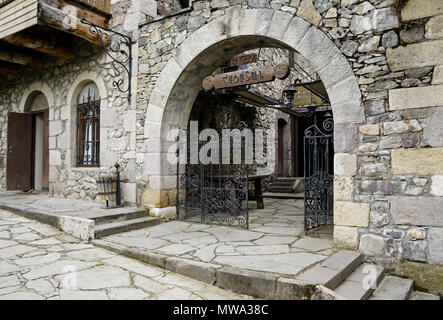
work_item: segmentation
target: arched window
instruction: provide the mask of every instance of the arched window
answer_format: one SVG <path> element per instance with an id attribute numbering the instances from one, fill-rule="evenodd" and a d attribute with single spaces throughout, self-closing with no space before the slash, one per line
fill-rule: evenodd
<path id="1" fill-rule="evenodd" d="M 77 165 L 81 167 L 98 167 L 100 164 L 100 97 L 98 89 L 95 83 L 89 83 L 84 86 L 78 97 L 77 102 Z"/>

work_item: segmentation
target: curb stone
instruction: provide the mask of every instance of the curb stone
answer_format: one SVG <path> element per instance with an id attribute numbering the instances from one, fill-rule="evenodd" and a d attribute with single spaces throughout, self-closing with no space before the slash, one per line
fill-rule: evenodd
<path id="1" fill-rule="evenodd" d="M 104 240 L 97 239 L 90 242 L 99 247 L 109 250 L 113 252 L 127 257 L 133 259 L 155 266 L 166 269 L 166 262 L 167 256 L 161 254 L 148 252 L 135 248 L 130 248 L 117 244 L 108 242 Z"/>
<path id="2" fill-rule="evenodd" d="M 3 209 L 8 210 L 20 215 L 52 226 L 58 228 L 59 224 L 58 217 L 54 215 L 48 214 L 43 212 L 33 211 L 28 208 L 24 206 L 17 205 L 13 205 L 13 206 L 0 202 L 0 208 Z"/>
<path id="3" fill-rule="evenodd" d="M 315 288 L 314 294 L 312 295 L 311 300 L 347 300 L 332 290 L 322 285 L 317 285 Z"/>
<path id="4" fill-rule="evenodd" d="M 276 284 L 277 276 L 270 275 L 265 273 L 257 272 L 253 271 L 236 269 L 231 267 L 223 267 L 217 271 L 217 278 L 216 285 L 226 289 L 228 289 L 238 293 L 246 294 L 261 298 L 270 299 L 274 299 L 274 295 Z"/>
<path id="5" fill-rule="evenodd" d="M 217 269 L 223 268 L 221 267 L 223 266 L 195 261 L 174 257 L 168 257 L 166 260 L 166 269 L 180 274 L 185 275 L 190 277 L 210 284 L 214 284 L 217 280 L 216 275 Z"/>
<path id="6" fill-rule="evenodd" d="M 135 248 L 130 248 L 103 240 L 98 239 L 90 242 L 97 246 L 125 256 L 152 265 L 193 278 L 197 280 L 206 282 L 237 293 L 245 294 L 264 299 L 299 300 L 309 300 L 316 290 L 317 285 L 291 278 L 285 278 L 261 272 L 246 270 L 242 270 L 229 267 L 174 257 L 169 257 L 163 254 L 148 252 Z M 331 299 L 327 294 L 318 295 L 319 299 Z"/>
<path id="7" fill-rule="evenodd" d="M 279 277 L 276 282 L 276 290 L 275 299 L 282 300 L 309 300 L 314 293 L 317 285 L 311 283 L 291 278 L 287 278 Z"/>

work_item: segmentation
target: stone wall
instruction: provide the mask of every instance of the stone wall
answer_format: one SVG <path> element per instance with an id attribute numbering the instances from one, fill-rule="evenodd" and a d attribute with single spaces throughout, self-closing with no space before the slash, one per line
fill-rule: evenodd
<path id="1" fill-rule="evenodd" d="M 440 0 L 367 0 L 229 0 L 193 1 L 192 9 L 176 16 L 149 22 L 157 13 L 156 1 L 113 1 L 112 8 L 114 14 L 111 25 L 119 30 L 130 32 L 137 41 L 135 46 L 134 70 L 136 89 L 130 106 L 112 86 L 110 66 L 99 53 L 33 73 L 28 72 L 13 79 L 0 89 L 1 122 L 0 159 L 1 185 L 5 185 L 6 119 L 8 111 L 17 110 L 26 87 L 37 81 L 47 83 L 53 94 L 54 106 L 51 110 L 51 193 L 78 198 L 93 198 L 95 187 L 93 181 L 98 171 L 73 168 L 66 146 L 69 120 L 68 90 L 82 74 L 94 72 L 101 79 L 107 93 L 107 112 L 103 113 L 103 138 L 108 140 L 103 146 L 104 169 L 109 169 L 115 160 L 120 160 L 129 183 L 124 185 L 127 196 L 142 205 L 160 208 L 174 205 L 176 180 L 174 167 L 168 164 L 169 148 L 173 143 L 167 136 L 169 129 L 185 126 L 203 78 L 218 68 L 226 57 L 257 48 L 261 39 L 265 46 L 297 51 L 323 82 L 328 92 L 334 116 L 335 223 L 334 236 L 337 246 L 361 249 L 367 259 L 387 263 L 402 260 L 421 264 L 442 264 L 443 220 L 443 169 L 443 125 L 443 61 L 442 8 Z"/>
<path id="2" fill-rule="evenodd" d="M 386 30 L 379 34 L 375 33 L 367 42 L 378 36 L 380 41 L 378 51 L 385 51 L 386 59 L 380 60 L 376 56 L 358 57 L 356 62 L 379 61 L 368 65 L 358 71 L 360 87 L 367 99 L 366 106 L 367 124 L 358 128 L 358 179 L 356 187 L 356 194 L 362 201 L 370 204 L 369 224 L 360 225 L 358 230 L 361 236 L 359 247 L 369 260 L 388 261 L 403 259 L 412 261 L 442 264 L 441 248 L 443 233 L 443 212 L 440 207 L 443 203 L 440 178 L 443 155 L 441 148 L 442 125 L 438 119 L 442 119 L 443 89 L 438 82 L 440 65 L 443 61 L 441 36 L 430 30 L 442 29 L 441 15 L 443 8 L 432 1 L 417 1 L 409 0 L 399 12 L 403 22 L 398 29 Z M 378 15 L 374 14 L 373 21 L 376 25 L 379 20 Z"/>
<path id="3" fill-rule="evenodd" d="M 408 1 L 372 0 L 368 1 L 348 0 L 282 0 L 266 1 L 242 0 L 220 1 L 193 1 L 193 11 L 188 13 L 142 26 L 140 30 L 139 53 L 139 92 L 137 104 L 137 163 L 140 180 L 139 191 L 141 201 L 158 207 L 167 206 L 168 191 L 173 195 L 173 185 L 168 167 L 159 167 L 152 170 L 146 168 L 147 162 L 165 157 L 164 129 L 180 122 L 178 111 L 189 112 L 187 104 L 195 93 L 185 91 L 187 74 L 193 73 L 196 79 L 214 70 L 216 58 L 207 52 L 220 52 L 217 46 L 224 47 L 227 52 L 233 52 L 234 43 L 224 40 L 236 37 L 239 51 L 250 44 L 249 35 L 270 41 L 275 38 L 282 47 L 293 47 L 308 60 L 327 88 L 333 110 L 335 123 L 335 223 L 334 238 L 338 246 L 361 249 L 369 259 L 388 263 L 398 259 L 442 264 L 441 243 L 443 234 L 441 209 L 442 199 L 441 165 L 442 161 L 441 118 L 442 94 L 442 63 L 441 6 L 438 1 Z M 172 105 L 173 101 L 183 101 L 182 110 Z M 178 92 L 183 95 L 181 100 L 177 99 Z M 397 4 L 404 6 L 398 10 Z"/>
<path id="4" fill-rule="evenodd" d="M 75 40 L 74 48 L 75 56 L 72 60 L 55 60 L 49 59 L 45 68 L 26 70 L 12 78 L 0 84 L 0 188 L 6 188 L 6 164 L 8 112 L 25 112 L 25 105 L 30 103 L 34 92 L 43 92 L 48 101 L 52 102 L 49 106 L 49 152 L 50 178 L 49 193 L 55 196 L 88 200 L 96 200 L 97 189 L 95 181 L 100 174 L 114 172 L 113 166 L 116 162 L 120 163 L 122 171 L 122 179 L 126 179 L 127 183 L 122 184 L 125 202 L 135 203 L 135 177 L 133 171 L 135 160 L 135 109 L 128 104 L 127 95 L 121 93 L 113 87 L 114 73 L 110 61 L 102 49 L 83 40 Z M 76 166 L 76 120 L 76 98 L 83 85 L 89 81 L 96 82 L 101 95 L 100 168 L 80 168 Z M 109 23 L 116 29 L 122 31 L 122 22 L 131 5 L 126 1 L 117 1 L 111 7 L 113 18 Z"/>
<path id="5" fill-rule="evenodd" d="M 441 111 L 439 106 L 443 106 L 442 88 L 439 84 L 439 69 L 443 59 L 441 38 L 432 33 L 439 21 L 441 30 L 441 16 L 431 17 L 421 14 L 421 9 L 416 7 L 417 1 L 409 1 L 400 13 L 404 20 L 400 26 L 395 18 L 396 8 L 377 8 L 377 2 L 350 5 L 350 31 L 362 36 L 342 42 L 341 50 L 351 59 L 365 102 L 366 124 L 358 126 L 345 126 L 342 135 L 335 136 L 336 140 L 347 141 L 336 144 L 336 152 L 346 152 L 350 149 L 357 148 L 357 158 L 338 154 L 338 168 L 344 176 L 336 177 L 336 183 L 342 192 L 336 194 L 335 215 L 337 232 L 335 238 L 338 243 L 359 248 L 369 260 L 388 262 L 401 259 L 442 264 L 442 256 L 436 248 L 440 247 L 443 236 L 441 206 L 443 199 L 439 193 L 442 156 L 441 147 Z M 362 201 L 359 205 L 350 208 L 348 202 L 341 201 L 352 199 Z M 436 6 L 431 15 L 443 13 Z M 345 176 L 352 173 L 357 178 L 353 181 Z M 431 2 L 424 1 L 424 11 Z M 356 137 L 349 140 L 347 134 Z M 380 6 L 389 2 L 379 2 Z M 369 23 L 365 26 L 365 17 Z M 367 12 L 361 15 L 357 12 Z"/>

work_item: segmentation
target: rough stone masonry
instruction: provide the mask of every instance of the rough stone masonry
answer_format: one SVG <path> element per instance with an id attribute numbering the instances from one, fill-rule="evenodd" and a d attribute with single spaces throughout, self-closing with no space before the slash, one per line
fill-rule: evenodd
<path id="1" fill-rule="evenodd" d="M 242 34 L 266 35 L 281 40 L 301 53 L 311 64 L 326 86 L 331 100 L 335 123 L 335 166 L 334 209 L 335 219 L 334 238 L 337 245 L 362 250 L 367 259 L 381 262 L 400 261 L 441 264 L 443 260 L 441 246 L 443 234 L 442 189 L 442 127 L 439 119 L 443 117 L 442 76 L 442 34 L 438 35 L 441 25 L 442 6 L 436 1 L 308 1 L 194 1 L 192 13 L 145 25 L 140 28 L 139 55 L 139 87 L 144 89 L 138 95 L 137 107 L 138 117 L 137 143 L 139 152 L 146 152 L 146 156 L 137 160 L 140 165 L 163 158 L 161 130 L 166 126 L 174 126 L 174 120 L 166 120 L 169 113 L 177 113 L 168 100 L 174 93 L 174 82 L 182 84 L 182 91 L 191 90 L 179 79 L 193 57 L 203 57 L 209 66 L 213 60 L 208 52 L 210 46 L 222 46 L 223 39 L 236 37 L 244 45 Z M 169 207 L 174 188 L 166 168 L 145 172 L 146 188 L 139 190 L 142 201 L 160 207 Z M 191 44 L 192 40 L 198 38 L 202 44 Z M 211 38 L 204 34 L 214 32 Z"/>
<path id="2" fill-rule="evenodd" d="M 335 217 L 334 238 L 336 246 L 358 249 L 364 253 L 367 260 L 391 264 L 393 268 L 414 277 L 416 271 L 438 266 L 443 263 L 443 97 L 443 44 L 442 23 L 443 7 L 440 0 L 314 0 L 234 0 L 192 1 L 192 7 L 180 14 L 164 18 L 159 17 L 155 1 L 115 1 L 111 2 L 111 26 L 132 35 L 136 41 L 133 67 L 134 101 L 130 106 L 121 94 L 112 87 L 110 65 L 103 54 L 84 55 L 73 61 L 63 62 L 33 73 L 21 73 L 0 87 L 0 175 L 1 186 L 5 188 L 7 113 L 12 110 L 19 111 L 26 94 L 43 89 L 54 103 L 50 107 L 50 192 L 56 196 L 94 199 L 96 190 L 93 181 L 100 172 L 109 170 L 117 159 L 123 167 L 125 201 L 148 207 L 159 216 L 174 216 L 175 180 L 174 168 L 167 164 L 169 128 L 185 127 L 202 79 L 220 66 L 224 57 L 257 48 L 257 39 L 261 39 L 265 46 L 295 50 L 305 58 L 323 82 L 328 92 L 334 116 L 335 159 L 334 210 Z M 69 96 L 73 86 L 78 86 L 88 78 L 103 87 L 102 131 L 105 141 L 100 152 L 103 163 L 99 169 L 79 169 L 72 163 L 72 104 Z"/>

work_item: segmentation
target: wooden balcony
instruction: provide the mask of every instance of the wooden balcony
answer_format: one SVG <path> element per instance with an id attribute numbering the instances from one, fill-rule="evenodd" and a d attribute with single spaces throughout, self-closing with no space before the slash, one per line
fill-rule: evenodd
<path id="1" fill-rule="evenodd" d="M 98 11 L 109 14 L 110 10 L 110 0 L 77 0 L 72 2 L 77 2 Z"/>
<path id="2" fill-rule="evenodd" d="M 100 40 L 98 36 L 90 32 L 88 25 L 81 23 L 81 18 L 107 29 L 110 16 L 110 0 L 0 0 L 0 71 L 5 72 L 15 65 L 38 67 L 44 64 L 47 55 L 67 59 L 73 56 L 72 48 L 74 43 L 85 40 L 100 45 Z"/>

